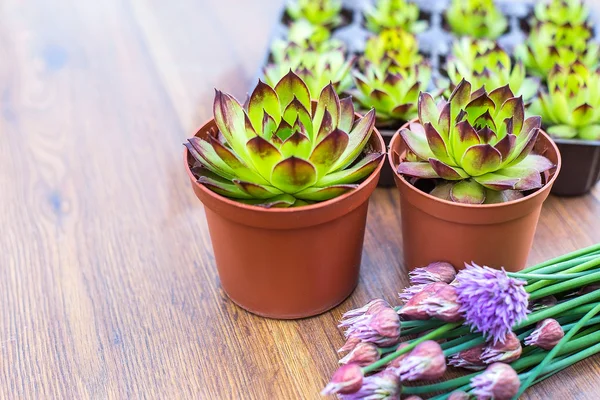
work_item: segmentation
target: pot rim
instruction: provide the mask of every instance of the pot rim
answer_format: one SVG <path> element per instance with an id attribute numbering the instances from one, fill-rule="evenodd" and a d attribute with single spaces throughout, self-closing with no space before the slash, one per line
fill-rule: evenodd
<path id="1" fill-rule="evenodd" d="M 369 141 L 376 140 L 379 145 L 381 153 L 384 155 L 373 172 L 365 179 L 353 190 L 340 196 L 324 201 L 319 202 L 314 204 L 296 207 L 280 208 L 275 207 L 269 208 L 246 204 L 230 199 L 214 192 L 203 185 L 198 183 L 190 168 L 188 161 L 189 151 L 184 145 L 183 157 L 187 174 L 192 183 L 197 187 L 206 195 L 217 201 L 224 203 L 229 206 L 235 207 L 254 212 L 269 214 L 276 214 L 287 215 L 300 212 L 309 212 L 322 209 L 344 200 L 358 193 L 372 182 L 378 175 L 387 159 L 387 150 L 385 144 L 381 135 L 376 127 L 374 127 Z M 211 117 L 197 129 L 194 136 L 198 136 L 201 131 L 209 124 L 214 121 L 214 117 Z"/>
<path id="2" fill-rule="evenodd" d="M 540 128 L 540 133 L 546 138 L 557 157 L 556 171 L 546 184 L 533 193 L 516 200 L 512 200 L 508 202 L 491 204 L 471 204 L 457 203 L 435 197 L 417 188 L 406 180 L 403 175 L 397 172 L 397 165 L 393 162 L 391 149 L 393 148 L 395 143 L 400 137 L 400 131 L 411 123 L 418 122 L 418 117 L 407 123 L 396 131 L 390 142 L 389 148 L 387 153 L 388 161 L 396 177 L 407 187 L 418 195 L 422 196 L 430 200 L 434 201 L 454 207 L 468 209 L 495 209 L 523 203 L 534 199 L 539 196 L 544 194 L 546 187 L 551 187 L 558 176 L 562 166 L 562 160 L 560 152 L 554 140 L 544 131 Z"/>
<path id="3" fill-rule="evenodd" d="M 550 136 L 552 135 L 547 134 L 551 139 L 553 141 L 556 143 L 561 144 L 565 144 L 581 146 L 589 146 L 593 147 L 600 146 L 600 140 L 593 140 L 573 139 L 569 139 L 557 138 Z"/>

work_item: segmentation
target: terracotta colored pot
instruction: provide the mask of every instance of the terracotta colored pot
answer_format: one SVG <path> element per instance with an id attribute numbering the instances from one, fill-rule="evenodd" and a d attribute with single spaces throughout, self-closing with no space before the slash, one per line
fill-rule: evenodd
<path id="1" fill-rule="evenodd" d="M 333 199 L 312 205 L 295 208 L 277 208 L 269 209 L 243 204 L 218 195 L 197 182 L 190 169 L 193 160 L 186 149 L 184 153 L 184 163 L 194 192 L 204 205 L 218 271 L 223 289 L 236 304 L 253 313 L 270 318 L 293 319 L 316 315 L 335 307 L 351 294 L 358 282 L 369 197 L 377 185 L 384 158 L 373 173 L 353 191 Z M 214 120 L 210 120 L 197 131 L 196 136 L 205 137 L 210 134 L 215 135 L 217 130 Z M 385 152 L 383 141 L 376 129 L 369 142 L 377 150 Z"/>
<path id="2" fill-rule="evenodd" d="M 600 180 L 600 141 L 588 141 L 576 140 L 554 139 L 562 157 L 563 163 L 561 174 L 557 178 L 552 189 L 552 194 L 563 196 L 577 196 L 585 194 L 591 190 Z"/>
<path id="3" fill-rule="evenodd" d="M 406 155 L 407 147 L 398 131 L 392 139 L 388 156 L 395 174 L 395 182 L 400 192 L 404 256 L 405 264 L 409 269 L 425 265 L 435 261 L 448 261 L 458 268 L 463 268 L 466 261 L 497 268 L 504 267 L 509 271 L 518 271 L 525 267 L 543 202 L 545 201 L 560 170 L 561 160 L 560 154 L 554 142 L 542 131 L 534 148 L 536 153 L 544 155 L 557 165 L 556 169 L 544 176 L 546 184 L 539 190 L 521 199 L 505 203 L 485 205 L 470 205 L 454 203 L 434 197 L 410 184 L 404 177 L 396 172 L 401 159 Z"/>

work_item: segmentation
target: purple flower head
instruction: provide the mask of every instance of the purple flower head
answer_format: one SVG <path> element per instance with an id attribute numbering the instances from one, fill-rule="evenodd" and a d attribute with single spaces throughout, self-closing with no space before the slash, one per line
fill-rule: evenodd
<path id="1" fill-rule="evenodd" d="M 339 364 L 344 364 L 355 363 L 361 366 L 366 366 L 375 362 L 379 360 L 381 355 L 380 349 L 375 345 L 371 343 L 361 342 L 354 347 L 346 356 L 339 360 Z"/>
<path id="2" fill-rule="evenodd" d="M 443 282 L 436 282 L 427 285 L 418 293 L 411 298 L 399 312 L 400 315 L 408 319 L 425 320 L 434 317 L 447 322 L 455 322 L 462 319 L 461 311 L 461 306 L 458 301 L 457 290 L 455 287 Z"/>
<path id="3" fill-rule="evenodd" d="M 339 398 L 343 400 L 358 400 L 362 399 L 367 400 L 394 400 L 399 399 L 401 387 L 399 378 L 389 371 L 385 370 L 378 373 L 364 378 L 362 386 L 356 393 L 338 395 Z"/>
<path id="4" fill-rule="evenodd" d="M 485 371 L 471 379 L 471 385 L 473 389 L 472 393 L 480 400 L 487 400 L 491 399 L 498 400 L 510 400 L 518 393 L 520 386 L 520 381 L 518 376 L 514 369 L 508 365 L 503 363 L 493 363 Z"/>
<path id="5" fill-rule="evenodd" d="M 481 355 L 482 361 L 486 364 L 491 364 L 495 362 L 499 362 L 510 363 L 520 358 L 522 351 L 522 346 L 517 336 L 513 332 L 509 332 L 503 340 L 496 343 L 487 345 L 484 349 Z"/>
<path id="6" fill-rule="evenodd" d="M 339 327 L 346 327 L 345 337 L 349 338 L 357 338 L 363 342 L 367 342 L 386 347 L 391 346 L 398 343 L 400 338 L 400 318 L 393 308 L 387 306 L 379 309 L 376 313 L 372 314 L 367 311 L 364 315 L 353 317 L 347 320 L 342 321 Z"/>
<path id="7" fill-rule="evenodd" d="M 457 274 L 457 289 L 458 299 L 461 306 L 461 311 L 472 330 L 476 330 L 481 332 L 494 343 L 504 340 L 507 334 L 512 331 L 513 326 L 526 318 L 528 312 L 528 295 L 524 288 L 525 281 L 508 277 L 504 270 L 496 270 L 485 266 L 481 267 L 473 263 L 472 265 L 465 264 L 466 268 Z"/>
<path id="8" fill-rule="evenodd" d="M 536 329 L 526 338 L 524 343 L 529 346 L 537 346 L 545 350 L 550 350 L 559 343 L 564 336 L 564 332 L 560 324 L 555 320 L 551 318 L 548 318 L 541 321 L 536 325 Z"/>
<path id="9" fill-rule="evenodd" d="M 343 394 L 348 394 L 358 392 L 363 384 L 363 373 L 361 367 L 356 364 L 348 364 L 339 368 L 334 374 L 331 380 L 323 390 L 320 395 Z"/>
<path id="10" fill-rule="evenodd" d="M 439 379 L 446 372 L 446 361 L 441 346 L 436 342 L 432 340 L 428 340 L 419 344 L 411 351 L 407 357 L 403 359 L 398 368 L 393 369 L 400 377 L 401 381 L 428 380 Z"/>
<path id="11" fill-rule="evenodd" d="M 425 285 L 432 283 L 439 282 L 449 283 L 453 281 L 456 275 L 456 270 L 452 265 L 446 262 L 434 262 L 424 267 L 416 268 L 412 271 L 409 274 L 411 286 L 405 288 L 403 292 L 399 293 L 399 297 L 405 302 L 408 302 L 412 297 L 423 289 Z"/>

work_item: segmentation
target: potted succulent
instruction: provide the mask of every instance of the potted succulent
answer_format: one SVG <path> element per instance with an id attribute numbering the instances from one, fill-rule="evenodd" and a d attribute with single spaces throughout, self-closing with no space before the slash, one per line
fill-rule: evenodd
<path id="1" fill-rule="evenodd" d="M 419 21 L 419 9 L 417 4 L 408 2 L 407 0 L 378 0 L 375 6 L 370 5 L 365 9 L 364 14 L 367 29 L 378 34 L 382 29 L 395 28 L 402 28 L 413 33 L 419 33 L 425 30 L 428 25 L 426 21 Z"/>
<path id="2" fill-rule="evenodd" d="M 273 87 L 261 82 L 252 93 L 246 106 L 242 106 L 230 95 L 217 91 L 214 103 L 214 118 L 202 126 L 186 145 L 184 161 L 194 192 L 204 205 L 218 270 L 223 288 L 233 301 L 253 313 L 274 318 L 301 318 L 321 313 L 337 305 L 349 295 L 357 284 L 369 198 L 375 187 L 383 164 L 385 151 L 382 139 L 374 128 L 375 114 L 372 109 L 363 117 L 355 115 L 351 98 L 340 99 L 331 84 L 324 87 L 316 101 L 311 102 L 307 85 L 294 72 L 290 72 Z"/>
<path id="3" fill-rule="evenodd" d="M 388 155 L 401 197 L 403 240 L 405 262 L 410 269 L 442 259 L 460 267 L 466 262 L 484 262 L 490 266 L 512 270 L 522 269 L 525 265 L 543 202 L 548 195 L 560 166 L 560 155 L 553 141 L 540 130 L 541 117 L 525 117 L 523 98 L 514 96 L 508 85 L 496 89 L 488 93 L 483 88 L 472 92 L 470 83 L 464 80 L 457 85 L 448 102 L 442 101 L 437 105 L 430 94 L 422 93 L 419 98 L 417 120 L 400 129 L 392 139 Z"/>
<path id="4" fill-rule="evenodd" d="M 539 79 L 534 77 L 526 77 L 525 67 L 522 62 L 512 63 L 510 56 L 495 42 L 488 40 L 478 40 L 467 37 L 463 37 L 454 42 L 452 54 L 447 58 L 446 70 L 450 83 L 450 93 L 463 78 L 470 82 L 473 88 L 480 88 L 484 86 L 493 87 L 500 87 L 507 83 L 514 94 L 522 97 L 527 102 L 533 98 L 539 88 Z"/>
<path id="5" fill-rule="evenodd" d="M 376 126 L 384 139 L 387 146 L 396 130 L 408 121 L 416 117 L 418 94 L 427 89 L 431 76 L 431 67 L 418 52 L 418 43 L 413 35 L 401 29 L 386 29 L 379 34 L 370 38 L 367 43 L 364 57 L 359 60 L 359 68 L 355 68 L 352 72 L 355 88 L 349 91 L 352 95 L 358 110 L 367 110 L 374 108 L 376 112 Z M 394 187 L 393 173 L 389 165 L 385 165 L 382 171 L 379 186 L 384 187 Z"/>
<path id="6" fill-rule="evenodd" d="M 304 19 L 314 25 L 318 25 L 325 26 L 329 28 L 333 28 L 339 26 L 342 22 L 341 14 L 342 8 L 342 0 L 295 0 L 288 2 L 286 10 L 287 16 L 295 21 L 300 19 Z"/>
<path id="7" fill-rule="evenodd" d="M 451 4 L 447 9 L 445 14 L 446 20 L 452 32 L 459 36 L 471 36 L 475 38 L 479 38 L 496 39 L 506 31 L 508 24 L 506 18 L 496 6 L 493 0 L 452 0 Z"/>
<path id="8" fill-rule="evenodd" d="M 591 70 L 578 61 L 567 68 L 556 66 L 548 76 L 547 90 L 540 92 L 538 99 L 532 105 L 532 111 L 541 114 L 547 132 L 551 135 L 557 144 L 563 158 L 563 170 L 553 186 L 552 193 L 559 195 L 579 195 L 587 193 L 600 179 L 600 91 L 600 69 Z"/>
<path id="9" fill-rule="evenodd" d="M 548 1 L 540 1 L 535 4 L 534 9 L 535 19 L 538 21 L 553 23 L 559 25 L 563 25 L 568 23 L 577 25 L 586 23 L 589 16 L 589 10 L 585 5 L 583 0 L 552 0 Z"/>

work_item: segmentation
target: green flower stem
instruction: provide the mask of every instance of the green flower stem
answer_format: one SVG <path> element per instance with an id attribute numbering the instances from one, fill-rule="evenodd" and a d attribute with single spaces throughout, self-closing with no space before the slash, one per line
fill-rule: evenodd
<path id="1" fill-rule="evenodd" d="M 417 328 L 425 327 L 429 328 L 434 327 L 445 324 L 442 320 L 432 319 L 430 320 L 417 320 L 405 321 L 401 321 L 401 327 L 402 329 L 407 328 L 412 328 L 419 327 Z"/>
<path id="2" fill-rule="evenodd" d="M 592 302 L 592 303 L 579 306 L 567 312 L 564 312 L 559 315 L 563 316 L 565 314 L 571 315 L 575 315 L 580 314 L 582 315 L 586 313 L 596 306 L 596 304 L 600 304 L 600 302 Z"/>
<path id="3" fill-rule="evenodd" d="M 594 253 L 589 255 L 584 256 L 571 260 L 561 262 L 556 264 L 541 268 L 535 271 L 535 273 L 542 274 L 550 274 L 560 272 L 575 266 L 591 260 L 595 259 L 600 253 Z M 521 273 L 525 273 L 522 270 Z"/>
<path id="4" fill-rule="evenodd" d="M 437 339 L 440 335 L 457 327 L 461 325 L 459 321 L 458 323 L 452 323 L 446 324 L 423 336 L 413 341 L 411 341 L 409 345 L 390 354 L 374 363 L 362 368 L 364 374 L 375 371 L 384 366 L 399 356 L 403 354 L 407 353 L 413 349 L 419 344 L 425 341 L 430 340 Z"/>
<path id="5" fill-rule="evenodd" d="M 481 334 L 479 337 L 472 339 L 461 344 L 447 349 L 443 351 L 445 357 L 448 357 L 454 354 L 456 354 L 464 350 L 467 350 L 471 348 L 480 344 L 485 343 L 485 339 Z"/>
<path id="6" fill-rule="evenodd" d="M 542 310 L 530 314 L 527 319 L 516 325 L 512 330 L 517 330 L 529 326 L 542 320 L 559 314 L 565 312 L 573 313 L 574 312 L 573 308 L 579 306 L 596 301 L 600 301 L 600 291 L 596 291 L 572 299 Z"/>
<path id="7" fill-rule="evenodd" d="M 530 300 L 539 298 L 554 294 L 576 289 L 589 284 L 600 282 L 600 271 L 588 274 L 588 275 L 576 278 L 563 282 L 557 283 L 552 285 L 535 291 L 531 290 L 526 285 L 526 289 L 530 294 Z M 549 282 L 547 281 L 540 281 L 536 283 Z"/>
<path id="8" fill-rule="evenodd" d="M 592 272 L 582 272 L 567 274 L 532 274 L 516 273 L 506 272 L 509 277 L 521 279 L 526 280 L 567 280 L 578 277 L 587 275 Z"/>
<path id="9" fill-rule="evenodd" d="M 448 398 L 452 393 L 452 392 L 460 390 L 461 391 L 467 392 L 472 389 L 470 383 L 467 384 L 462 386 L 455 389 L 451 392 L 446 393 L 430 398 L 430 400 L 444 400 Z"/>
<path id="10" fill-rule="evenodd" d="M 446 350 L 461 344 L 463 342 L 472 340 L 476 338 L 482 337 L 481 333 L 472 333 L 470 334 L 465 336 L 461 336 L 440 344 L 442 348 L 442 349 Z"/>
<path id="11" fill-rule="evenodd" d="M 569 340 L 591 319 L 600 311 L 600 305 L 598 305 L 590 311 L 570 330 L 569 330 L 556 346 L 549 352 L 538 366 L 532 370 L 526 380 L 521 386 L 517 395 L 512 399 L 514 400 L 518 399 L 521 394 L 526 390 L 541 373 L 544 369 L 560 351 Z"/>
<path id="12" fill-rule="evenodd" d="M 443 382 L 440 383 L 422 386 L 410 386 L 412 387 L 404 386 L 402 388 L 402 394 L 421 394 L 440 391 L 453 390 L 459 387 L 469 383 L 472 378 L 480 374 L 482 371 L 477 372 L 473 373 Z"/>
<path id="13" fill-rule="evenodd" d="M 577 250 L 573 252 L 548 260 L 544 262 L 528 268 L 521 271 L 526 273 L 535 271 L 545 267 L 554 265 L 563 262 L 574 259 L 594 253 L 600 252 L 600 243 L 588 247 Z"/>
<path id="14" fill-rule="evenodd" d="M 561 272 L 573 273 L 585 271 L 592 269 L 600 265 L 600 256 L 591 260 L 575 266 Z M 550 280 L 542 280 L 526 286 L 527 293 L 533 293 L 537 291 L 537 290 L 554 283 Z M 585 282 L 585 278 L 586 279 L 590 278 L 595 274 L 590 274 L 577 278 L 572 279 L 568 281 L 569 283 L 578 279 L 582 280 L 579 282 Z M 575 287 L 583 286 L 585 283 L 583 285 L 578 282 Z M 591 281 L 587 283 L 592 283 L 595 281 Z"/>

